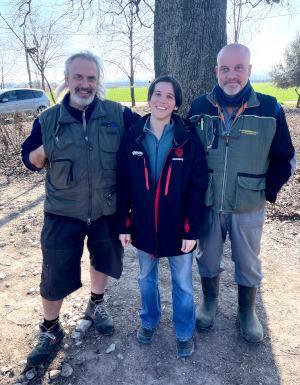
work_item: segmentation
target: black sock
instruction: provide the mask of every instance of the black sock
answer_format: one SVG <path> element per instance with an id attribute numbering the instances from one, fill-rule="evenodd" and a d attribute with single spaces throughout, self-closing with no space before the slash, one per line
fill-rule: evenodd
<path id="1" fill-rule="evenodd" d="M 91 298 L 90 298 L 92 302 L 97 304 L 98 303 L 102 302 L 104 298 L 104 294 L 103 293 L 101 294 L 96 294 L 92 292 L 91 293 Z"/>
<path id="2" fill-rule="evenodd" d="M 53 320 L 46 320 L 45 318 L 42 324 L 48 331 L 52 326 L 53 326 L 57 324 L 58 324 L 59 320 L 59 317 L 58 317 Z"/>

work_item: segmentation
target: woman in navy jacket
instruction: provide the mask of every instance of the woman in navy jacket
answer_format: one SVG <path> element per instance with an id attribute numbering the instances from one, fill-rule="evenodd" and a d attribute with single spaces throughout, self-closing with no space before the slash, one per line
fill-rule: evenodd
<path id="1" fill-rule="evenodd" d="M 137 333 L 138 342 L 146 344 L 150 343 L 160 319 L 161 313 L 158 283 L 158 265 L 160 257 L 168 257 L 172 278 L 173 320 L 177 342 L 177 356 L 182 357 L 190 356 L 194 352 L 193 334 L 195 323 L 195 310 L 192 280 L 192 253 L 201 229 L 205 207 L 204 196 L 207 185 L 207 167 L 203 148 L 198 138 L 190 132 L 182 119 L 175 112 L 182 104 L 182 93 L 180 85 L 173 77 L 163 76 L 155 80 L 149 87 L 148 98 L 151 113 L 140 119 L 125 135 L 120 147 L 118 155 L 117 192 L 120 239 L 124 247 L 130 243 L 137 247 L 140 265 L 140 273 L 138 279 L 141 292 L 142 307 L 140 313 L 141 325 Z"/>

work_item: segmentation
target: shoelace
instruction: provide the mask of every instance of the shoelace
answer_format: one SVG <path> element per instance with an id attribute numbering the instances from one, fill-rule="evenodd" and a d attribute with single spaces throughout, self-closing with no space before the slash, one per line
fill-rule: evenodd
<path id="1" fill-rule="evenodd" d="M 96 306 L 94 312 L 95 316 L 97 312 L 98 313 L 100 313 L 98 314 L 102 317 L 107 317 L 107 315 L 108 317 L 107 312 L 103 304 L 101 303 L 97 305 Z"/>
<path id="2" fill-rule="evenodd" d="M 39 336 L 39 343 L 41 343 L 45 342 L 50 339 L 51 340 L 55 340 L 56 338 L 51 332 L 47 331 L 43 332 L 41 332 Z"/>

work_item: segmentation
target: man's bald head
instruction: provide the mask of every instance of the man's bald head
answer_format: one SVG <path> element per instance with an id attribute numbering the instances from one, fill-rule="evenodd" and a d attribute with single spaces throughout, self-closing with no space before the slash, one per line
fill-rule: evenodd
<path id="1" fill-rule="evenodd" d="M 217 56 L 217 65 L 218 65 L 220 60 L 222 57 L 222 55 L 227 54 L 239 52 L 248 62 L 250 64 L 251 53 L 248 47 L 238 43 L 233 43 L 225 46 L 220 50 Z"/>
<path id="2" fill-rule="evenodd" d="M 224 46 L 219 52 L 217 56 L 217 65 L 215 70 L 219 85 L 227 95 L 233 96 L 237 94 L 244 88 L 248 81 L 250 76 L 252 67 L 250 63 L 250 50 L 245 46 L 241 44 L 235 43 Z"/>

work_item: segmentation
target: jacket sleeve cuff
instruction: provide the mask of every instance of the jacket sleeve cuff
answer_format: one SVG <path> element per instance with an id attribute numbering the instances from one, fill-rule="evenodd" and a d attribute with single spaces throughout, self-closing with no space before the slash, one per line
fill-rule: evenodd
<path id="1" fill-rule="evenodd" d="M 195 229 L 193 229 L 193 226 L 191 226 L 188 219 L 186 219 L 183 227 L 182 238 L 182 239 L 193 240 L 197 240 L 199 237 L 199 231 L 195 231 Z"/>
<path id="2" fill-rule="evenodd" d="M 125 219 L 123 219 L 119 220 L 118 228 L 119 234 L 131 234 L 132 232 L 132 221 L 130 217 L 128 216 L 126 216 Z"/>
<path id="3" fill-rule="evenodd" d="M 273 192 L 272 190 L 266 189 L 265 192 L 266 200 L 271 203 L 275 203 L 277 198 L 277 193 Z"/>

